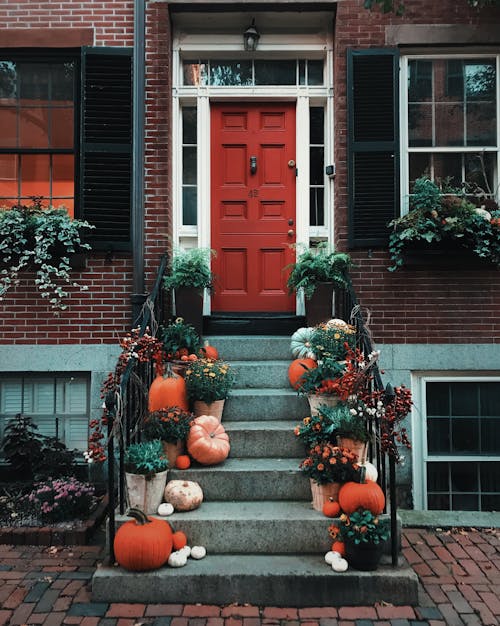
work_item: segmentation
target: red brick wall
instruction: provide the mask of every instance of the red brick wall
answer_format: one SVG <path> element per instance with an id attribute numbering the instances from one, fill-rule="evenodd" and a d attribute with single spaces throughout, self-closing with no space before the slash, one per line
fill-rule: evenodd
<path id="1" fill-rule="evenodd" d="M 375 341 L 398 343 L 500 343 L 500 272 L 479 270 L 471 271 L 449 270 L 399 270 L 393 274 L 386 270 L 392 264 L 385 250 L 351 250 L 357 267 L 353 272 L 353 281 L 361 303 L 371 314 L 371 328 Z M 392 24 L 471 24 L 500 22 L 500 9 L 477 11 L 468 7 L 466 0 L 444 0 L 438 3 L 430 0 L 405 0 L 406 12 L 401 18 L 392 14 L 382 15 L 378 9 L 370 13 L 363 8 L 363 0 L 345 0 L 337 5 L 335 37 L 335 161 L 337 166 L 335 208 L 336 245 L 340 249 L 347 249 L 347 170 L 346 51 L 348 47 L 358 48 L 381 47 L 385 45 L 385 26 Z"/>
<path id="2" fill-rule="evenodd" d="M 69 308 L 56 316 L 44 300 L 37 296 L 36 288 L 26 274 L 17 288 L 12 288 L 0 304 L 0 344 L 19 343 L 34 344 L 117 343 L 117 337 L 128 331 L 131 325 L 130 295 L 133 289 L 133 269 L 131 255 L 117 253 L 108 261 L 103 254 L 92 253 L 86 271 L 73 273 L 76 281 L 89 287 L 87 291 L 70 288 L 70 296 L 66 301 Z M 146 292 L 154 280 L 159 257 L 166 247 L 166 234 L 171 226 L 171 220 L 167 218 L 170 207 L 169 135 L 170 131 L 170 36 L 166 4 L 148 3 L 146 22 L 148 43 L 147 50 L 147 109 L 149 118 L 146 127 L 146 184 L 145 195 L 146 217 L 145 221 L 146 243 Z M 134 0 L 83 1 L 57 0 L 41 2 L 4 0 L 0 5 L 0 29 L 8 34 L 9 47 L 16 45 L 15 30 L 19 31 L 17 46 L 93 44 L 97 46 L 133 46 Z"/>

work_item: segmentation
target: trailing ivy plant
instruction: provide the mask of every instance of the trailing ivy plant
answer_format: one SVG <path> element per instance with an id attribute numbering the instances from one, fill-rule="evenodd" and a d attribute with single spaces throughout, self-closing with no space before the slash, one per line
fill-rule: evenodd
<path id="1" fill-rule="evenodd" d="M 389 250 L 393 263 L 389 270 L 394 271 L 404 264 L 403 251 L 413 244 L 452 241 L 467 249 L 472 250 L 475 255 L 500 267 L 500 211 L 495 203 L 491 203 L 491 211 L 478 207 L 468 199 L 464 191 L 447 187 L 445 182 L 444 187 L 440 189 L 437 184 L 426 177 L 416 179 L 411 200 L 411 210 L 405 215 L 391 221 L 389 225 L 392 229 L 389 239 Z"/>
<path id="2" fill-rule="evenodd" d="M 10 287 L 20 283 L 19 274 L 24 271 L 35 271 L 35 283 L 43 298 L 48 298 L 52 309 L 64 310 L 68 307 L 63 301 L 68 295 L 64 285 L 70 285 L 86 291 L 87 286 L 82 286 L 71 279 L 70 254 L 90 249 L 90 245 L 82 241 L 82 230 L 94 228 L 89 222 L 72 219 L 64 208 L 43 208 L 41 197 L 33 197 L 31 206 L 18 204 L 14 208 L 0 208 L 0 299 L 2 299 Z"/>
<path id="3" fill-rule="evenodd" d="M 371 10 L 378 5 L 384 13 L 393 12 L 397 15 L 403 15 L 405 8 L 405 4 L 398 0 L 364 0 L 364 7 Z M 489 6 L 496 7 L 500 7 L 500 0 L 465 0 L 471 7 L 480 9 Z"/>

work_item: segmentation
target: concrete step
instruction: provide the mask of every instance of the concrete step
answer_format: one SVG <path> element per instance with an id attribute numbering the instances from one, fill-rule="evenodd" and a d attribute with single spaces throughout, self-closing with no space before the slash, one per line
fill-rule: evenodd
<path id="1" fill-rule="evenodd" d="M 236 377 L 235 388 L 258 388 L 291 389 L 288 378 L 288 370 L 291 360 L 242 361 L 243 360 L 231 361 Z"/>
<path id="2" fill-rule="evenodd" d="M 297 458 L 304 454 L 304 448 L 292 431 L 299 421 L 270 420 L 263 422 L 229 421 L 224 418 L 223 425 L 230 438 L 231 448 L 231 457 L 250 458 L 262 457 L 279 458 L 293 457 Z"/>
<path id="3" fill-rule="evenodd" d="M 223 464 L 205 467 L 198 465 L 193 465 L 187 470 L 169 470 L 168 480 L 181 479 L 194 481 L 199 483 L 203 490 L 205 501 L 211 501 L 219 500 L 226 501 L 287 500 L 309 500 L 311 496 L 309 480 L 303 476 L 299 468 L 301 458 L 256 458 L 246 459 L 229 457 Z"/>
<path id="4" fill-rule="evenodd" d="M 418 601 L 418 577 L 404 562 L 397 569 L 383 563 L 376 572 L 360 572 L 351 569 L 343 573 L 336 573 L 325 562 L 322 554 L 277 555 L 261 554 L 235 555 L 209 554 L 201 562 L 189 559 L 187 565 L 181 568 L 164 567 L 150 572 L 128 572 L 119 567 L 99 567 L 92 578 L 92 602 L 146 603 L 202 603 L 219 605 L 232 603 L 277 606 L 367 606 L 381 601 L 396 605 L 416 605 Z"/>
<path id="5" fill-rule="evenodd" d="M 225 404 L 223 421 L 256 421 L 279 420 L 299 420 L 310 414 L 307 398 L 298 396 L 294 389 L 264 389 L 233 389 Z"/>
<path id="6" fill-rule="evenodd" d="M 290 342 L 291 336 L 242 335 L 222 336 L 206 336 L 212 346 L 217 347 L 220 358 L 229 361 L 235 361 L 246 360 L 255 361 L 278 360 L 291 360 Z"/>

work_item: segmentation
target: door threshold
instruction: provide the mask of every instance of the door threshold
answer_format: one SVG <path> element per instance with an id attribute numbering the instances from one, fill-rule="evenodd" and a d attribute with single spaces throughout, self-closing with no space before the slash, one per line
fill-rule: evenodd
<path id="1" fill-rule="evenodd" d="M 296 330 L 305 324 L 305 318 L 291 313 L 257 312 L 215 312 L 210 316 L 204 317 L 203 327 L 204 335 L 237 335 L 241 334 L 250 335 L 291 335 Z"/>

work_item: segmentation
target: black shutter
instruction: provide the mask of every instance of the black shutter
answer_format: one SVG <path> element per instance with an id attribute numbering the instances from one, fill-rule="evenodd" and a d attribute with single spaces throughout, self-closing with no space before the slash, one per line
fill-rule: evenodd
<path id="1" fill-rule="evenodd" d="M 348 150 L 349 222 L 349 243 L 353 247 L 386 245 L 389 233 L 386 224 L 399 213 L 399 107 L 398 88 L 399 78 L 398 51 L 393 49 L 367 49 L 363 50 L 348 50 L 347 67 L 349 145 Z"/>
<path id="2" fill-rule="evenodd" d="M 130 247 L 132 184 L 132 50 L 128 48 L 103 48 L 82 48 L 81 139 L 80 176 L 80 216 L 96 226 L 88 237 L 94 248 L 110 248 L 126 249 Z"/>

